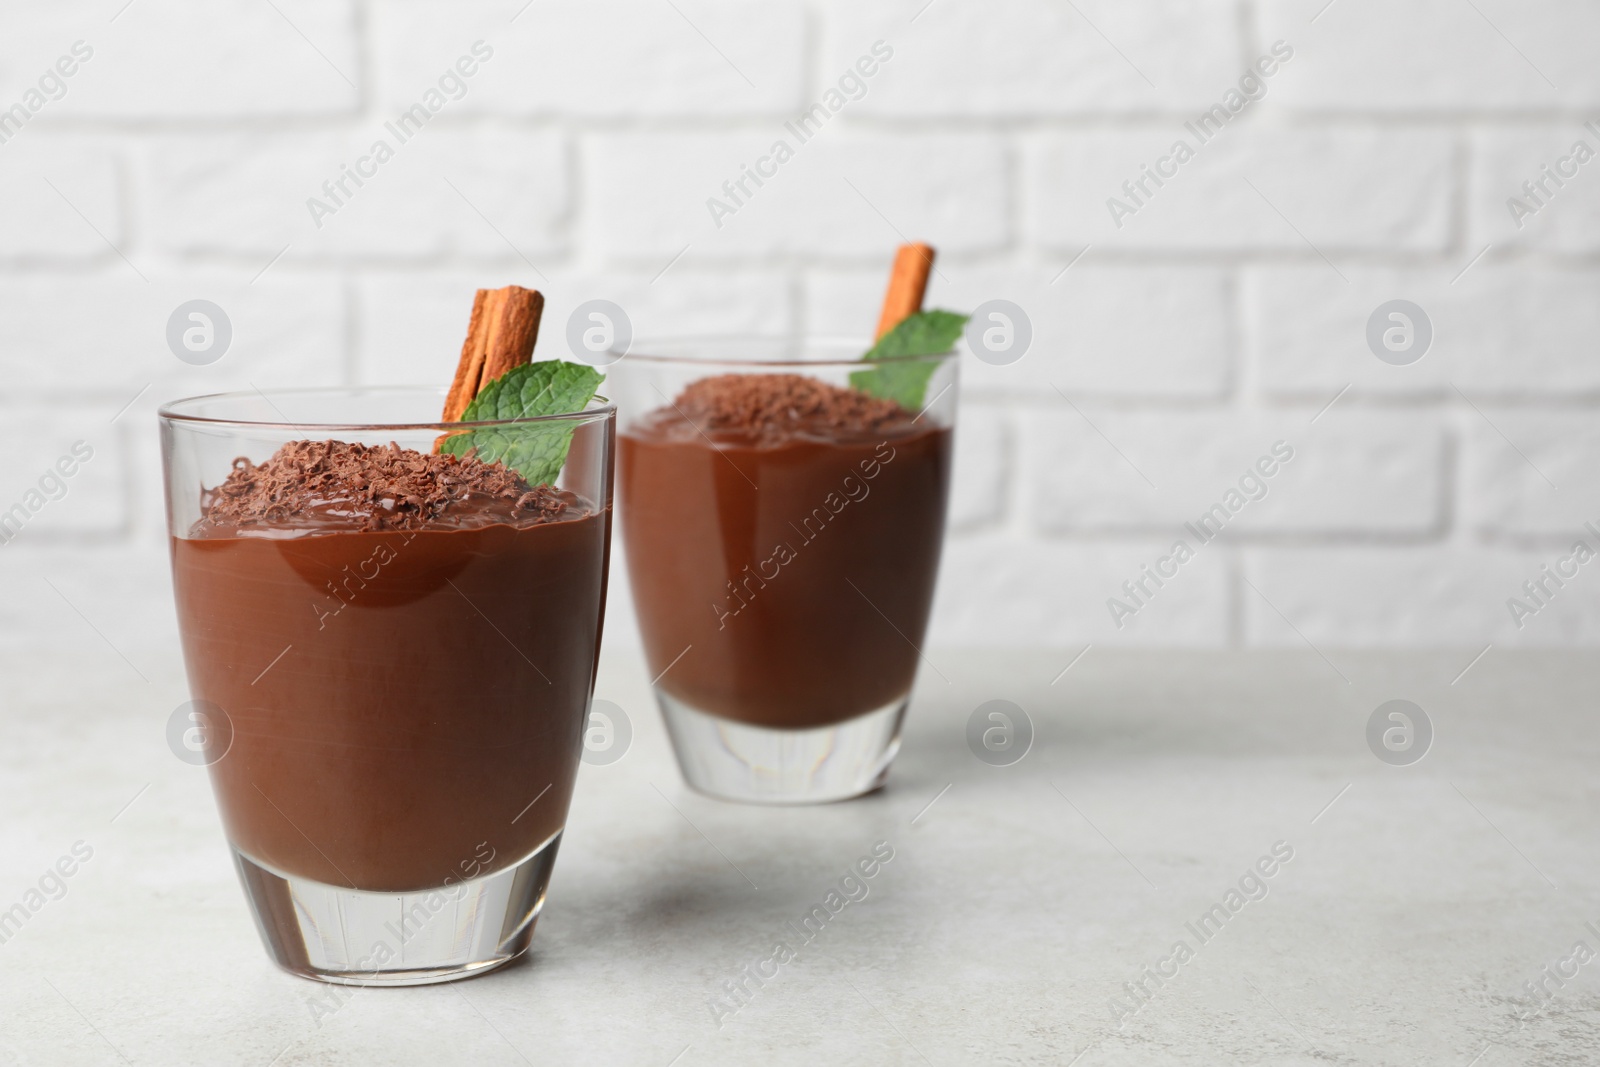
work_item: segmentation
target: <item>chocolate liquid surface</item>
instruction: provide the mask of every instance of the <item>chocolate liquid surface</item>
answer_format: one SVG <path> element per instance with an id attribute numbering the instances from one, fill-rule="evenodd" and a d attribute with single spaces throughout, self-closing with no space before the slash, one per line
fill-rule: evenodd
<path id="1" fill-rule="evenodd" d="M 754 725 L 791 729 L 832 725 L 906 697 L 915 674 L 934 593 L 948 491 L 952 434 L 901 411 L 894 417 L 873 417 L 870 425 L 828 425 L 824 419 L 806 418 L 790 426 L 714 424 L 692 405 L 681 402 L 646 415 L 618 436 L 620 511 L 636 610 L 652 673 L 667 692 L 703 712 Z"/>

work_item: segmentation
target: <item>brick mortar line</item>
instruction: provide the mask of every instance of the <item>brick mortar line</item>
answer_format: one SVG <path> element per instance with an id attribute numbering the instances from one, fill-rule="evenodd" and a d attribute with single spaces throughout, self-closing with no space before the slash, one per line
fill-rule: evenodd
<path id="1" fill-rule="evenodd" d="M 1102 250 L 1097 246 L 1091 256 L 1098 262 L 1073 268 L 1093 271 L 1113 266 L 1126 269 L 1260 270 L 1326 266 L 1316 254 L 1266 249 L 1233 253 L 1222 250 Z M 272 273 L 383 272 L 402 270 L 424 276 L 520 260 L 514 252 L 481 255 L 417 253 L 332 253 L 314 258 L 287 257 L 272 268 Z M 739 274 L 751 270 L 859 273 L 881 269 L 883 255 L 866 251 L 857 256 L 765 255 L 736 252 L 723 255 L 690 252 L 675 270 Z M 1036 247 L 979 253 L 956 251 L 941 257 L 941 270 L 976 271 L 1003 269 L 1036 273 L 1042 285 L 1074 256 L 1048 248 Z M 1383 270 L 1414 274 L 1436 271 L 1443 275 L 1460 271 L 1462 252 L 1447 250 L 1392 254 L 1372 249 L 1330 249 L 1345 268 Z M 655 274 L 661 266 L 654 253 L 586 257 L 572 251 L 575 240 L 539 247 L 523 240 L 524 249 L 542 257 L 544 266 L 560 271 Z M 201 268 L 229 267 L 258 272 L 261 256 L 275 250 L 201 248 L 152 250 L 124 241 L 123 251 L 148 263 Z M 1600 243 L 1593 253 L 1549 253 L 1533 248 L 1514 258 L 1499 258 L 1493 251 L 1473 271 L 1532 267 L 1579 275 L 1600 271 Z M 45 269 L 78 275 L 119 264 L 114 253 L 108 251 L 73 257 L 0 254 L 0 277 Z M 1060 257 L 1051 261 L 1031 259 L 1037 251 Z M 105 278 L 116 278 L 117 269 L 99 271 Z"/>
<path id="2" fill-rule="evenodd" d="M 1114 250 L 1096 247 L 1091 259 L 1073 270 L 1124 269 L 1169 269 L 1252 272 L 1326 266 L 1317 255 L 1290 251 Z M 331 273 L 440 275 L 518 259 L 512 252 L 482 256 L 417 254 L 413 255 L 341 253 L 313 259 L 286 258 L 273 267 L 273 274 L 324 277 Z M 859 274 L 881 269 L 882 254 L 864 252 L 857 258 L 733 253 L 726 256 L 687 256 L 675 271 L 727 274 L 766 269 L 776 272 L 799 270 L 813 274 Z M 1074 256 L 1044 248 L 1019 248 L 989 252 L 953 252 L 941 258 L 941 268 L 959 271 L 1009 270 L 1036 273 L 1043 284 Z M 72 257 L 0 254 L 0 280 L 9 274 L 35 276 L 41 270 L 77 278 L 116 280 L 126 269 L 112 252 Z M 1600 271 L 1600 242 L 1593 253 L 1575 253 L 1529 248 L 1491 252 L 1473 271 L 1529 267 L 1578 276 Z M 1344 266 L 1409 273 L 1460 271 L 1462 253 L 1455 251 L 1390 253 L 1370 250 L 1337 252 Z M 232 267 L 252 275 L 261 268 L 258 251 L 152 250 L 125 241 L 124 251 L 141 256 L 141 261 L 171 269 Z M 651 255 L 585 258 L 564 251 L 547 255 L 546 266 L 585 273 L 654 274 L 660 266 Z M 1033 258 L 1046 252 L 1051 258 Z"/>
<path id="3" fill-rule="evenodd" d="M 830 127 L 877 134 L 902 133 L 909 137 L 947 134 L 967 136 L 1002 135 L 1028 136 L 1098 132 L 1171 134 L 1173 123 L 1181 124 L 1216 101 L 1197 99 L 1193 107 L 1168 110 L 1099 110 L 1057 114 L 1017 113 L 874 114 L 844 113 Z M 151 133 L 193 138 L 222 134 L 359 132 L 392 116 L 390 110 L 411 102 L 397 99 L 357 110 L 282 115 L 114 115 L 57 114 L 43 117 L 29 135 L 41 139 Z M 1473 129 L 1492 134 L 1525 134 L 1531 121 L 1554 127 L 1593 119 L 1600 111 L 1599 98 L 1592 105 L 1545 109 L 1382 112 L 1293 109 L 1286 106 L 1267 107 L 1242 120 L 1241 128 L 1280 132 L 1326 132 L 1330 130 L 1405 132 L 1419 126 L 1445 132 Z M 436 116 L 437 128 L 466 130 L 505 125 L 525 130 L 549 129 L 571 121 L 601 135 L 681 133 L 770 134 L 772 123 L 794 118 L 808 105 L 800 101 L 791 109 L 729 113 L 604 114 L 570 110 L 467 110 Z"/>

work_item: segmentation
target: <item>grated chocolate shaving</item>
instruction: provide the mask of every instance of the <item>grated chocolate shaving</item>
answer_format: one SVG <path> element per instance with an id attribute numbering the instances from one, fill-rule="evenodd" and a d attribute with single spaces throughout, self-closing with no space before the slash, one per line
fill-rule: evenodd
<path id="1" fill-rule="evenodd" d="M 305 530 L 389 531 L 432 527 L 465 528 L 501 523 L 526 525 L 555 520 L 579 503 L 576 495 L 547 486 L 532 487 L 513 470 L 470 457 L 425 453 L 391 444 L 376 447 L 337 441 L 290 441 L 260 465 L 239 456 L 224 483 L 203 492 L 201 528 L 217 529 L 254 527 Z"/>
<path id="2" fill-rule="evenodd" d="M 674 403 L 678 412 L 702 430 L 766 438 L 794 435 L 840 436 L 872 433 L 906 426 L 913 416 L 896 402 L 799 374 L 729 374 L 700 379 L 687 386 Z"/>

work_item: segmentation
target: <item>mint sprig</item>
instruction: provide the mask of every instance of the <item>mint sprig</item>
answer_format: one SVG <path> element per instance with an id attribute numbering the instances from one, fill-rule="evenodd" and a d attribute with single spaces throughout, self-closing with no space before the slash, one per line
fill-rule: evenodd
<path id="1" fill-rule="evenodd" d="M 900 322 L 862 356 L 862 360 L 876 360 L 918 356 L 942 355 L 950 350 L 961 336 L 970 316 L 944 310 L 935 309 L 914 313 Z"/>
<path id="2" fill-rule="evenodd" d="M 605 377 L 588 365 L 553 360 L 517 366 L 482 388 L 463 413 L 461 422 L 509 420 L 582 411 Z M 568 423 L 481 428 L 447 437 L 440 451 L 463 457 L 474 450 L 477 458 L 487 463 L 499 462 L 517 471 L 530 485 L 553 484 L 564 466 L 574 427 Z"/>
<path id="3" fill-rule="evenodd" d="M 939 356 L 951 350 L 962 333 L 970 316 L 936 309 L 915 313 L 900 322 L 861 357 L 864 361 L 886 361 L 873 368 L 852 373 L 849 378 L 852 388 L 898 403 L 909 410 L 920 410 L 929 383 L 939 364 L 937 360 L 919 357 Z"/>

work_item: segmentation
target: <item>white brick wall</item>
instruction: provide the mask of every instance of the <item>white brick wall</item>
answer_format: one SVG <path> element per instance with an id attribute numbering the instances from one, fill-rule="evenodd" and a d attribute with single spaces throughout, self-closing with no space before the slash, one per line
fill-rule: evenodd
<path id="1" fill-rule="evenodd" d="M 1246 273 L 1246 303 L 1254 366 L 1263 392 L 1277 399 L 1327 399 L 1349 383 L 1363 394 L 1413 399 L 1459 397 L 1455 390 L 1483 400 L 1534 398 L 1547 403 L 1600 390 L 1600 288 L 1600 275 L 1580 265 L 1564 264 L 1554 269 L 1536 262 L 1495 264 L 1484 261 L 1452 283 L 1461 263 L 1438 268 L 1342 267 L 1349 283 L 1329 286 L 1326 266 L 1265 267 Z M 1440 334 L 1435 351 L 1418 363 L 1396 368 L 1374 359 L 1363 338 L 1366 319 L 1379 304 L 1401 294 L 1427 308 Z"/>
<path id="2" fill-rule="evenodd" d="M 7 7 L 7 44 L 6 85 L 29 81 L 79 39 L 93 50 L 63 99 L 49 108 L 49 114 L 161 122 L 269 117 L 355 115 L 360 111 L 357 11 L 355 0 L 274 0 L 274 5 L 237 2 L 201 4 L 161 0 L 119 12 L 122 4 L 88 0 L 67 1 Z"/>
<path id="3" fill-rule="evenodd" d="M 1453 141 L 1447 133 L 1374 129 L 1227 128 L 1199 150 L 1136 215 L 1117 226 L 1105 204 L 1145 164 L 1154 164 L 1185 131 L 1180 122 L 1165 122 L 1137 132 L 1101 132 L 1043 135 L 1030 148 L 1026 180 L 1026 229 L 1044 247 L 1075 251 L 1089 244 L 1120 252 L 1129 249 L 1201 252 L 1303 253 L 1311 250 L 1375 252 L 1443 251 L 1450 241 Z M 1286 68 L 1278 77 L 1289 79 L 1295 71 Z"/>
<path id="4" fill-rule="evenodd" d="M 68 263 L 86 268 L 98 260 L 116 260 L 115 246 L 125 243 L 129 225 L 119 193 L 118 157 L 111 147 L 92 138 L 35 136 L 31 129 L 2 146 L 6 154 L 0 173 L 0 202 L 6 207 L 5 224 L 0 227 L 0 260 L 19 267 L 36 263 Z"/>
<path id="5" fill-rule="evenodd" d="M 1085 0 L 1077 7 L 1024 0 L 992 0 L 983 4 L 953 4 L 910 21 L 920 7 L 831 0 L 824 6 L 822 62 L 816 74 L 824 80 L 845 69 L 876 40 L 882 39 L 897 52 L 861 106 L 864 112 L 889 118 L 1003 117 L 1135 114 L 1196 108 L 1233 76 L 1237 53 L 1237 7 L 1231 0 L 1161 0 L 1132 4 L 1109 0 Z M 1130 58 L 1107 46 L 1096 27 Z"/>
<path id="6" fill-rule="evenodd" d="M 1063 418 L 1056 410 L 1030 412 L 1024 419 L 1024 450 L 1042 460 L 1031 471 L 1032 520 L 1042 531 L 1065 534 L 1180 531 L 1238 485 L 1265 455 L 1270 476 L 1256 475 L 1240 493 L 1251 500 L 1226 527 L 1241 536 L 1300 535 L 1424 534 L 1440 525 L 1442 505 L 1437 485 L 1442 461 L 1442 436 L 1435 419 L 1384 411 L 1351 410 L 1332 412 L 1311 426 L 1305 413 L 1141 412 L 1109 411 Z M 1290 459 L 1281 463 L 1273 457 L 1278 441 Z"/>
<path id="7" fill-rule="evenodd" d="M 323 185 L 360 160 L 383 131 L 381 123 L 368 123 L 353 132 L 210 137 L 152 138 L 143 147 L 142 176 L 150 191 L 144 224 L 158 250 L 174 255 L 247 255 L 263 266 L 287 246 L 291 261 L 402 262 L 425 265 L 453 259 L 494 259 L 516 254 L 505 242 L 533 260 L 565 252 L 561 228 L 569 200 L 566 150 L 556 134 L 508 129 L 429 129 L 402 145 L 364 186 L 345 185 L 354 194 L 342 204 L 323 193 Z M 335 212 L 314 217 L 305 202 L 314 196 Z"/>
<path id="8" fill-rule="evenodd" d="M 461 102 L 465 110 L 486 116 L 573 117 L 621 119 L 785 115 L 799 105 L 806 80 L 806 7 L 791 0 L 764 0 L 756 17 L 750 4 L 720 0 L 674 0 L 677 7 L 652 0 L 543 0 L 510 23 L 525 0 L 509 5 L 492 0 L 442 4 L 434 0 L 399 0 L 372 7 L 372 36 L 378 100 L 387 108 L 406 107 L 479 37 L 496 51 Z"/>
<path id="9" fill-rule="evenodd" d="M 1054 644 L 1069 657 L 1086 644 L 1301 646 L 1600 642 L 1600 573 L 1586 569 L 1519 629 L 1504 603 L 1600 514 L 1600 157 L 1554 183 L 1544 176 L 1581 140 L 1600 153 L 1600 9 L 1586 0 L 1333 0 L 932 0 L 472 0 L 66 1 L 9 8 L 0 21 L 0 108 L 11 107 L 80 40 L 94 51 L 0 152 L 0 512 L 22 498 L 75 439 L 96 453 L 0 554 L 0 641 L 69 640 L 111 656 L 95 627 L 139 664 L 141 643 L 171 644 L 153 407 L 181 394 L 285 384 L 442 381 L 454 365 L 470 290 L 481 284 L 537 284 L 558 308 L 601 296 L 625 305 L 641 334 L 725 331 L 868 333 L 890 253 L 904 233 L 942 249 L 930 300 L 957 309 L 1004 297 L 1030 314 L 1033 349 L 1008 368 L 967 360 L 951 532 L 932 642 Z M 1241 514 L 1120 628 L 1106 606 L 1280 438 L 1297 452 Z M 892 52 L 837 115 L 719 228 L 705 206 L 813 103 L 881 39 Z M 318 227 L 305 206 L 480 39 L 493 50 L 424 129 Z M 1116 226 L 1106 203 L 1152 164 L 1280 38 L 1294 48 L 1251 103 Z M 195 296 L 222 303 L 236 328 L 233 349 L 208 368 L 179 364 L 163 342 L 167 314 Z M 1433 350 L 1412 367 L 1383 364 L 1366 347 L 1366 322 L 1379 303 L 1415 300 L 1433 320 Z M 1547 188 L 1519 227 L 1506 202 L 1543 178 Z M 608 640 L 634 641 L 623 587 Z"/>
<path id="10" fill-rule="evenodd" d="M 688 246 L 685 262 L 764 256 L 879 258 L 898 241 L 897 231 L 940 234 L 941 247 L 952 255 L 999 252 L 1010 243 L 1008 171 L 1004 142 L 984 134 L 863 134 L 833 129 L 796 148 L 795 157 L 717 228 L 706 199 L 722 195 L 723 182 L 739 177 L 741 164 L 754 164 L 784 132 L 781 122 L 768 122 L 749 132 L 722 134 L 678 133 L 603 134 L 586 139 L 583 167 L 590 180 L 592 212 L 584 231 L 585 243 L 600 256 L 665 263 Z"/>
<path id="11" fill-rule="evenodd" d="M 1328 0 L 1262 0 L 1257 5 L 1261 40 L 1287 39 L 1300 51 L 1307 70 L 1286 88 L 1281 101 L 1297 109 L 1338 114 L 1355 112 L 1374 116 L 1425 113 L 1446 117 L 1468 113 L 1514 114 L 1600 108 L 1600 72 L 1590 60 L 1590 47 L 1600 35 L 1600 7 L 1577 0 L 1475 0 L 1471 5 L 1448 0 L 1344 0 L 1322 12 Z"/>

